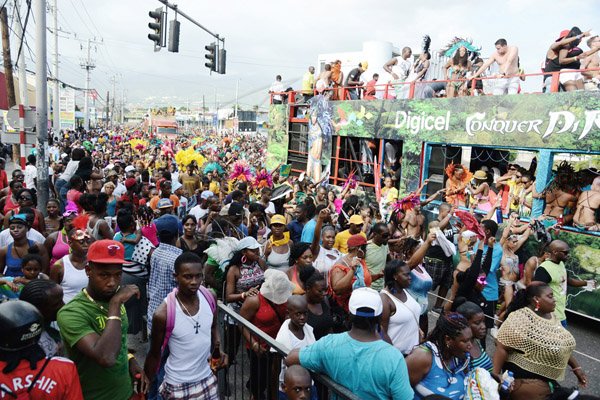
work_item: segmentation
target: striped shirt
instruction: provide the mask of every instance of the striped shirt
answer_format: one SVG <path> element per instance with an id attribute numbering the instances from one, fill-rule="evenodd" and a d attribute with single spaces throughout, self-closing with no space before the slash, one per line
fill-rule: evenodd
<path id="1" fill-rule="evenodd" d="M 475 340 L 476 343 L 480 350 L 481 355 L 477 358 L 472 357 L 470 361 L 469 370 L 473 370 L 476 368 L 481 368 L 486 370 L 491 373 L 493 370 L 493 364 L 491 359 L 482 347 L 479 340 Z"/>

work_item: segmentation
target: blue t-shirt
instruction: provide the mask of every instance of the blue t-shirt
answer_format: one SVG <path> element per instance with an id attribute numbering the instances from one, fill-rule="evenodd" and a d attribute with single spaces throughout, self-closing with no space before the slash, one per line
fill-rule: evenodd
<path id="1" fill-rule="evenodd" d="M 290 237 L 293 242 L 296 243 L 300 242 L 303 231 L 304 224 L 303 224 L 296 220 L 292 220 L 288 225 L 288 229 L 290 232 Z"/>
<path id="2" fill-rule="evenodd" d="M 487 283 L 483 289 L 482 292 L 483 297 L 488 301 L 498 301 L 498 279 L 497 272 L 500 267 L 500 263 L 503 255 L 503 251 L 502 247 L 499 243 L 495 243 L 493 250 L 491 267 L 489 272 L 486 278 Z M 488 246 L 484 244 L 483 251 L 484 257 L 487 252 Z M 478 241 L 474 248 L 477 249 L 479 244 Z M 482 262 L 483 265 L 483 259 Z"/>
<path id="3" fill-rule="evenodd" d="M 413 398 L 414 392 L 410 385 L 407 368 L 403 355 L 391 345 L 381 340 L 370 342 L 362 342 L 355 340 L 347 333 L 331 334 L 323 337 L 315 343 L 300 350 L 299 357 L 302 366 L 316 372 L 326 374 L 338 383 L 342 384 L 360 398 L 367 400 L 393 399 L 404 400 Z"/>
<path id="4" fill-rule="evenodd" d="M 317 223 L 316 219 L 310 219 L 304 226 L 302 230 L 301 241 L 301 242 L 312 243 L 314 237 L 315 229 Z"/>

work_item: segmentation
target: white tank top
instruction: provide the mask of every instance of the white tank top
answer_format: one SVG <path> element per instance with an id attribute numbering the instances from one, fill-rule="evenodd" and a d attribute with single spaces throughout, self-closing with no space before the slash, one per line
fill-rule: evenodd
<path id="1" fill-rule="evenodd" d="M 179 302 L 176 299 L 176 314 L 174 328 L 168 342 L 169 354 L 165 366 L 165 381 L 173 385 L 192 382 L 198 382 L 207 378 L 212 374 L 208 361 L 211 353 L 211 328 L 213 320 L 213 315 L 209 304 L 202 294 L 198 290 L 199 306 L 198 313 L 192 317 L 184 313 Z"/>
<path id="2" fill-rule="evenodd" d="M 289 244 L 286 253 L 278 253 L 273 250 L 272 249 L 266 261 L 269 267 L 275 269 L 285 272 L 290 269 L 289 262 L 289 258 L 291 250 Z"/>
<path id="3" fill-rule="evenodd" d="M 66 304 L 80 292 L 84 288 L 88 285 L 88 278 L 85 269 L 76 269 L 70 260 L 70 256 L 66 254 L 62 259 L 64 273 L 61 283 L 63 290 L 63 302 Z"/>
<path id="4" fill-rule="evenodd" d="M 400 301 L 397 297 L 391 294 L 387 289 L 383 289 L 380 293 L 385 293 L 393 302 L 397 311 L 390 317 L 387 331 L 394 347 L 400 350 L 405 355 L 411 352 L 412 349 L 419 344 L 419 330 L 418 319 L 420 314 L 421 308 L 414 298 L 404 289 L 408 301 L 404 302 Z"/>

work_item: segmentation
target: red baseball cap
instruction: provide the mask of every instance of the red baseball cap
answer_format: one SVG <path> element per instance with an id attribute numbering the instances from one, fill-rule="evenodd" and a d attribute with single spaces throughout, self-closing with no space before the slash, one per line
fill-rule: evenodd
<path id="1" fill-rule="evenodd" d="M 347 242 L 347 247 L 350 248 L 359 247 L 367 244 L 367 240 L 360 234 L 351 235 Z"/>
<path id="2" fill-rule="evenodd" d="M 125 250 L 123 244 L 117 241 L 104 239 L 93 242 L 88 249 L 88 261 L 101 264 L 122 264 L 125 262 L 124 258 Z"/>

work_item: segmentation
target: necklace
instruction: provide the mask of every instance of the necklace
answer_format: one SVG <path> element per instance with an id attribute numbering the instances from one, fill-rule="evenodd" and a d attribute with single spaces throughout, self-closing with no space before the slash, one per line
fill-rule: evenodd
<path id="1" fill-rule="evenodd" d="M 20 254 L 16 245 L 13 245 L 14 252 L 16 253 L 17 257 L 17 258 L 22 259 L 23 257 L 24 256 Z"/>
<path id="2" fill-rule="evenodd" d="M 96 305 L 100 310 L 107 313 L 108 315 L 108 310 L 102 305 L 98 303 L 95 299 L 93 299 L 85 287 L 82 291 L 89 301 Z M 123 303 L 120 308 L 121 315 L 125 314 L 125 309 Z M 118 286 L 117 291 L 121 288 L 119 287 Z"/>
<path id="3" fill-rule="evenodd" d="M 198 334 L 198 329 L 201 327 L 198 321 L 199 315 L 200 315 L 201 305 L 200 301 L 199 300 L 197 317 L 196 318 L 192 317 L 192 315 L 184 304 L 180 299 L 178 295 L 176 295 L 176 298 L 179 303 L 182 307 L 184 311 L 184 315 L 185 315 L 190 319 L 193 324 L 193 328 L 195 329 L 195 334 Z"/>

